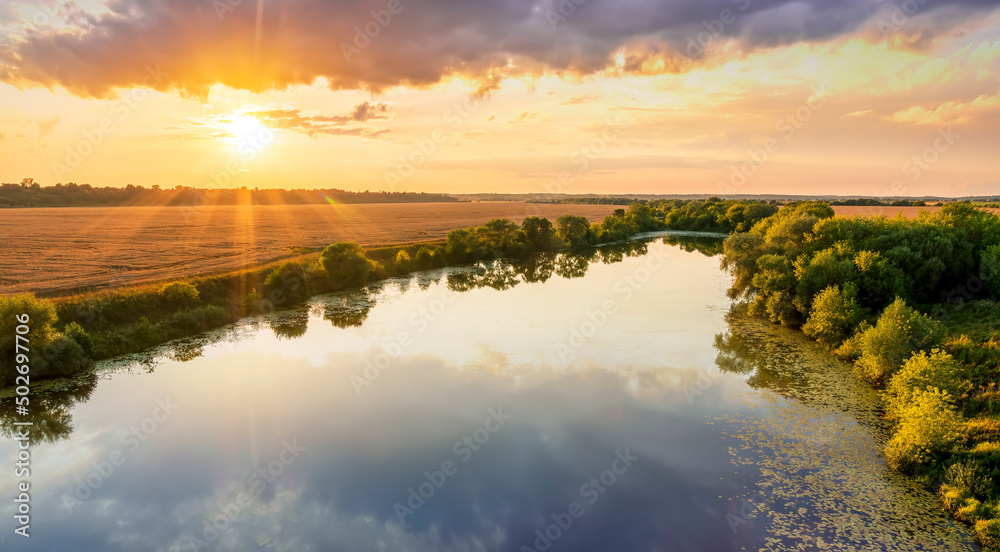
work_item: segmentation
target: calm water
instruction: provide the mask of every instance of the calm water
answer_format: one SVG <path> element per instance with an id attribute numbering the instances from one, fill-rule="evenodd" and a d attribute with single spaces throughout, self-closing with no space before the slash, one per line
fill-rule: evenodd
<path id="1" fill-rule="evenodd" d="M 526 262 L 429 272 L 351 293 L 318 298 L 307 308 L 264 316 L 199 340 L 172 345 L 150 356 L 109 364 L 97 376 L 33 390 L 35 444 L 33 448 L 31 539 L 14 536 L 12 496 L 2 500 L 3 550 L 113 551 L 232 550 L 325 551 L 508 551 L 975 550 L 966 531 L 939 513 L 934 497 L 889 473 L 878 453 L 883 438 L 874 395 L 800 335 L 729 314 L 728 277 L 718 269 L 718 241 L 655 240 L 569 256 L 539 257 Z M 9 437 L 0 444 L 0 458 L 13 467 L 16 445 Z M 14 416 L 8 392 L 0 417 L 8 436 Z M 14 489 L 12 469 L 2 469 L 0 488 Z"/>

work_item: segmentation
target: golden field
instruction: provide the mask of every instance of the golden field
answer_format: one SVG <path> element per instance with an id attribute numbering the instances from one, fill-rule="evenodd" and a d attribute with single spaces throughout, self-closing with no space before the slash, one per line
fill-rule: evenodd
<path id="1" fill-rule="evenodd" d="M 554 220 L 564 214 L 582 215 L 595 222 L 620 207 L 610 205 L 532 204 L 517 202 L 481 202 L 473 203 L 349 204 L 327 205 L 173 207 L 48 208 L 0 210 L 0 240 L 4 249 L 0 262 L 0 293 L 34 292 L 52 295 L 93 288 L 125 286 L 233 270 L 292 256 L 339 241 L 355 241 L 365 246 L 440 240 L 451 230 L 484 223 L 494 218 L 507 218 L 518 222 L 533 214 Z"/>

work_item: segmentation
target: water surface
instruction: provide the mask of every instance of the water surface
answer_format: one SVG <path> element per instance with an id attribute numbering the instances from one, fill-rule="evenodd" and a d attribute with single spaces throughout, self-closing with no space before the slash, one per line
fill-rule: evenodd
<path id="1" fill-rule="evenodd" d="M 878 453 L 884 438 L 874 394 L 802 336 L 731 314 L 716 240 L 660 237 L 599 250 L 428 272 L 351 292 L 317 298 L 308 307 L 270 314 L 148 355 L 106 364 L 97 375 L 34 390 L 34 447 L 31 539 L 12 536 L 12 502 L 1 502 L 5 545 L 20 550 L 128 551 L 175 550 L 595 551 L 886 550 L 976 550 L 966 530 L 948 519 L 927 492 L 890 473 Z M 10 438 L 0 444 L 0 457 L 13 466 L 16 444 Z M 8 434 L 15 416 L 7 396 L 0 417 Z M 11 470 L 2 471 L 0 488 L 15 488 Z"/>

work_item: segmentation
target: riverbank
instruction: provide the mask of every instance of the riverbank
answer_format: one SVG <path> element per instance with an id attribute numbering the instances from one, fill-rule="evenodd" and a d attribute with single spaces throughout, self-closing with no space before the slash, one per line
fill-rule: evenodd
<path id="1" fill-rule="evenodd" d="M 14 314 L 28 313 L 34 334 L 33 371 L 35 379 L 65 376 L 85 371 L 96 361 L 141 351 L 169 341 L 213 329 L 251 315 L 269 312 L 303 303 L 311 297 L 425 269 L 459 265 L 499 258 L 516 258 L 535 253 L 594 246 L 626 240 L 641 233 L 673 228 L 700 231 L 727 231 L 728 220 L 703 216 L 707 210 L 712 213 L 740 213 L 740 221 L 746 220 L 745 211 L 759 205 L 755 202 L 716 202 L 674 203 L 662 210 L 639 204 L 616 210 L 597 223 L 577 215 L 563 215 L 554 222 L 538 217 L 526 217 L 519 225 L 508 219 L 495 219 L 483 225 L 450 231 L 444 241 L 366 248 L 351 242 L 337 242 L 327 247 L 319 254 L 234 272 L 158 284 L 76 295 L 50 300 L 27 294 L 0 296 L 0 335 L 13 336 Z M 0 354 L 14 354 L 13 337 L 0 342 Z M 12 385 L 16 373 L 12 369 L 0 374 L 2 385 Z"/>
<path id="2" fill-rule="evenodd" d="M 892 424 L 892 435 L 883 452 L 889 466 L 937 489 L 943 504 L 956 518 L 969 524 L 982 544 L 992 549 L 1000 548 L 1000 415 L 999 372 L 1000 356 L 1000 216 L 968 205 L 947 205 L 938 214 L 917 219 L 851 218 L 835 216 L 828 204 L 807 202 L 785 209 L 743 233 L 737 233 L 726 240 L 723 264 L 735 277 L 729 296 L 746 303 L 749 313 L 804 332 L 843 360 L 853 363 L 855 374 L 881 391 L 887 420 Z"/>

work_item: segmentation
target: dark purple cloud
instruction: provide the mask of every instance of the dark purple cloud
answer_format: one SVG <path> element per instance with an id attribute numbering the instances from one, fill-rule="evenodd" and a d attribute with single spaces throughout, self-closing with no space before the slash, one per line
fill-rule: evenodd
<path id="1" fill-rule="evenodd" d="M 110 0 L 110 13 L 94 16 L 71 10 L 74 26 L 67 29 L 35 28 L 0 40 L 0 80 L 22 86 L 63 86 L 83 96 L 106 96 L 116 87 L 144 86 L 201 95 L 215 82 L 255 91 L 283 88 L 325 77 L 333 88 L 377 90 L 396 85 L 430 85 L 456 73 L 476 77 L 484 82 L 477 95 L 488 96 L 502 75 L 544 71 L 586 74 L 606 69 L 622 46 L 678 61 L 665 66 L 676 71 L 700 56 L 700 48 L 692 48 L 692 38 L 737 38 L 746 50 L 805 41 L 821 41 L 852 33 L 886 18 L 895 9 L 910 12 L 899 29 L 918 21 L 924 32 L 939 31 L 998 7 L 999 0 L 654 0 L 263 0 L 259 14 L 257 0 Z M 643 56 L 636 56 L 627 68 L 639 70 Z"/>

